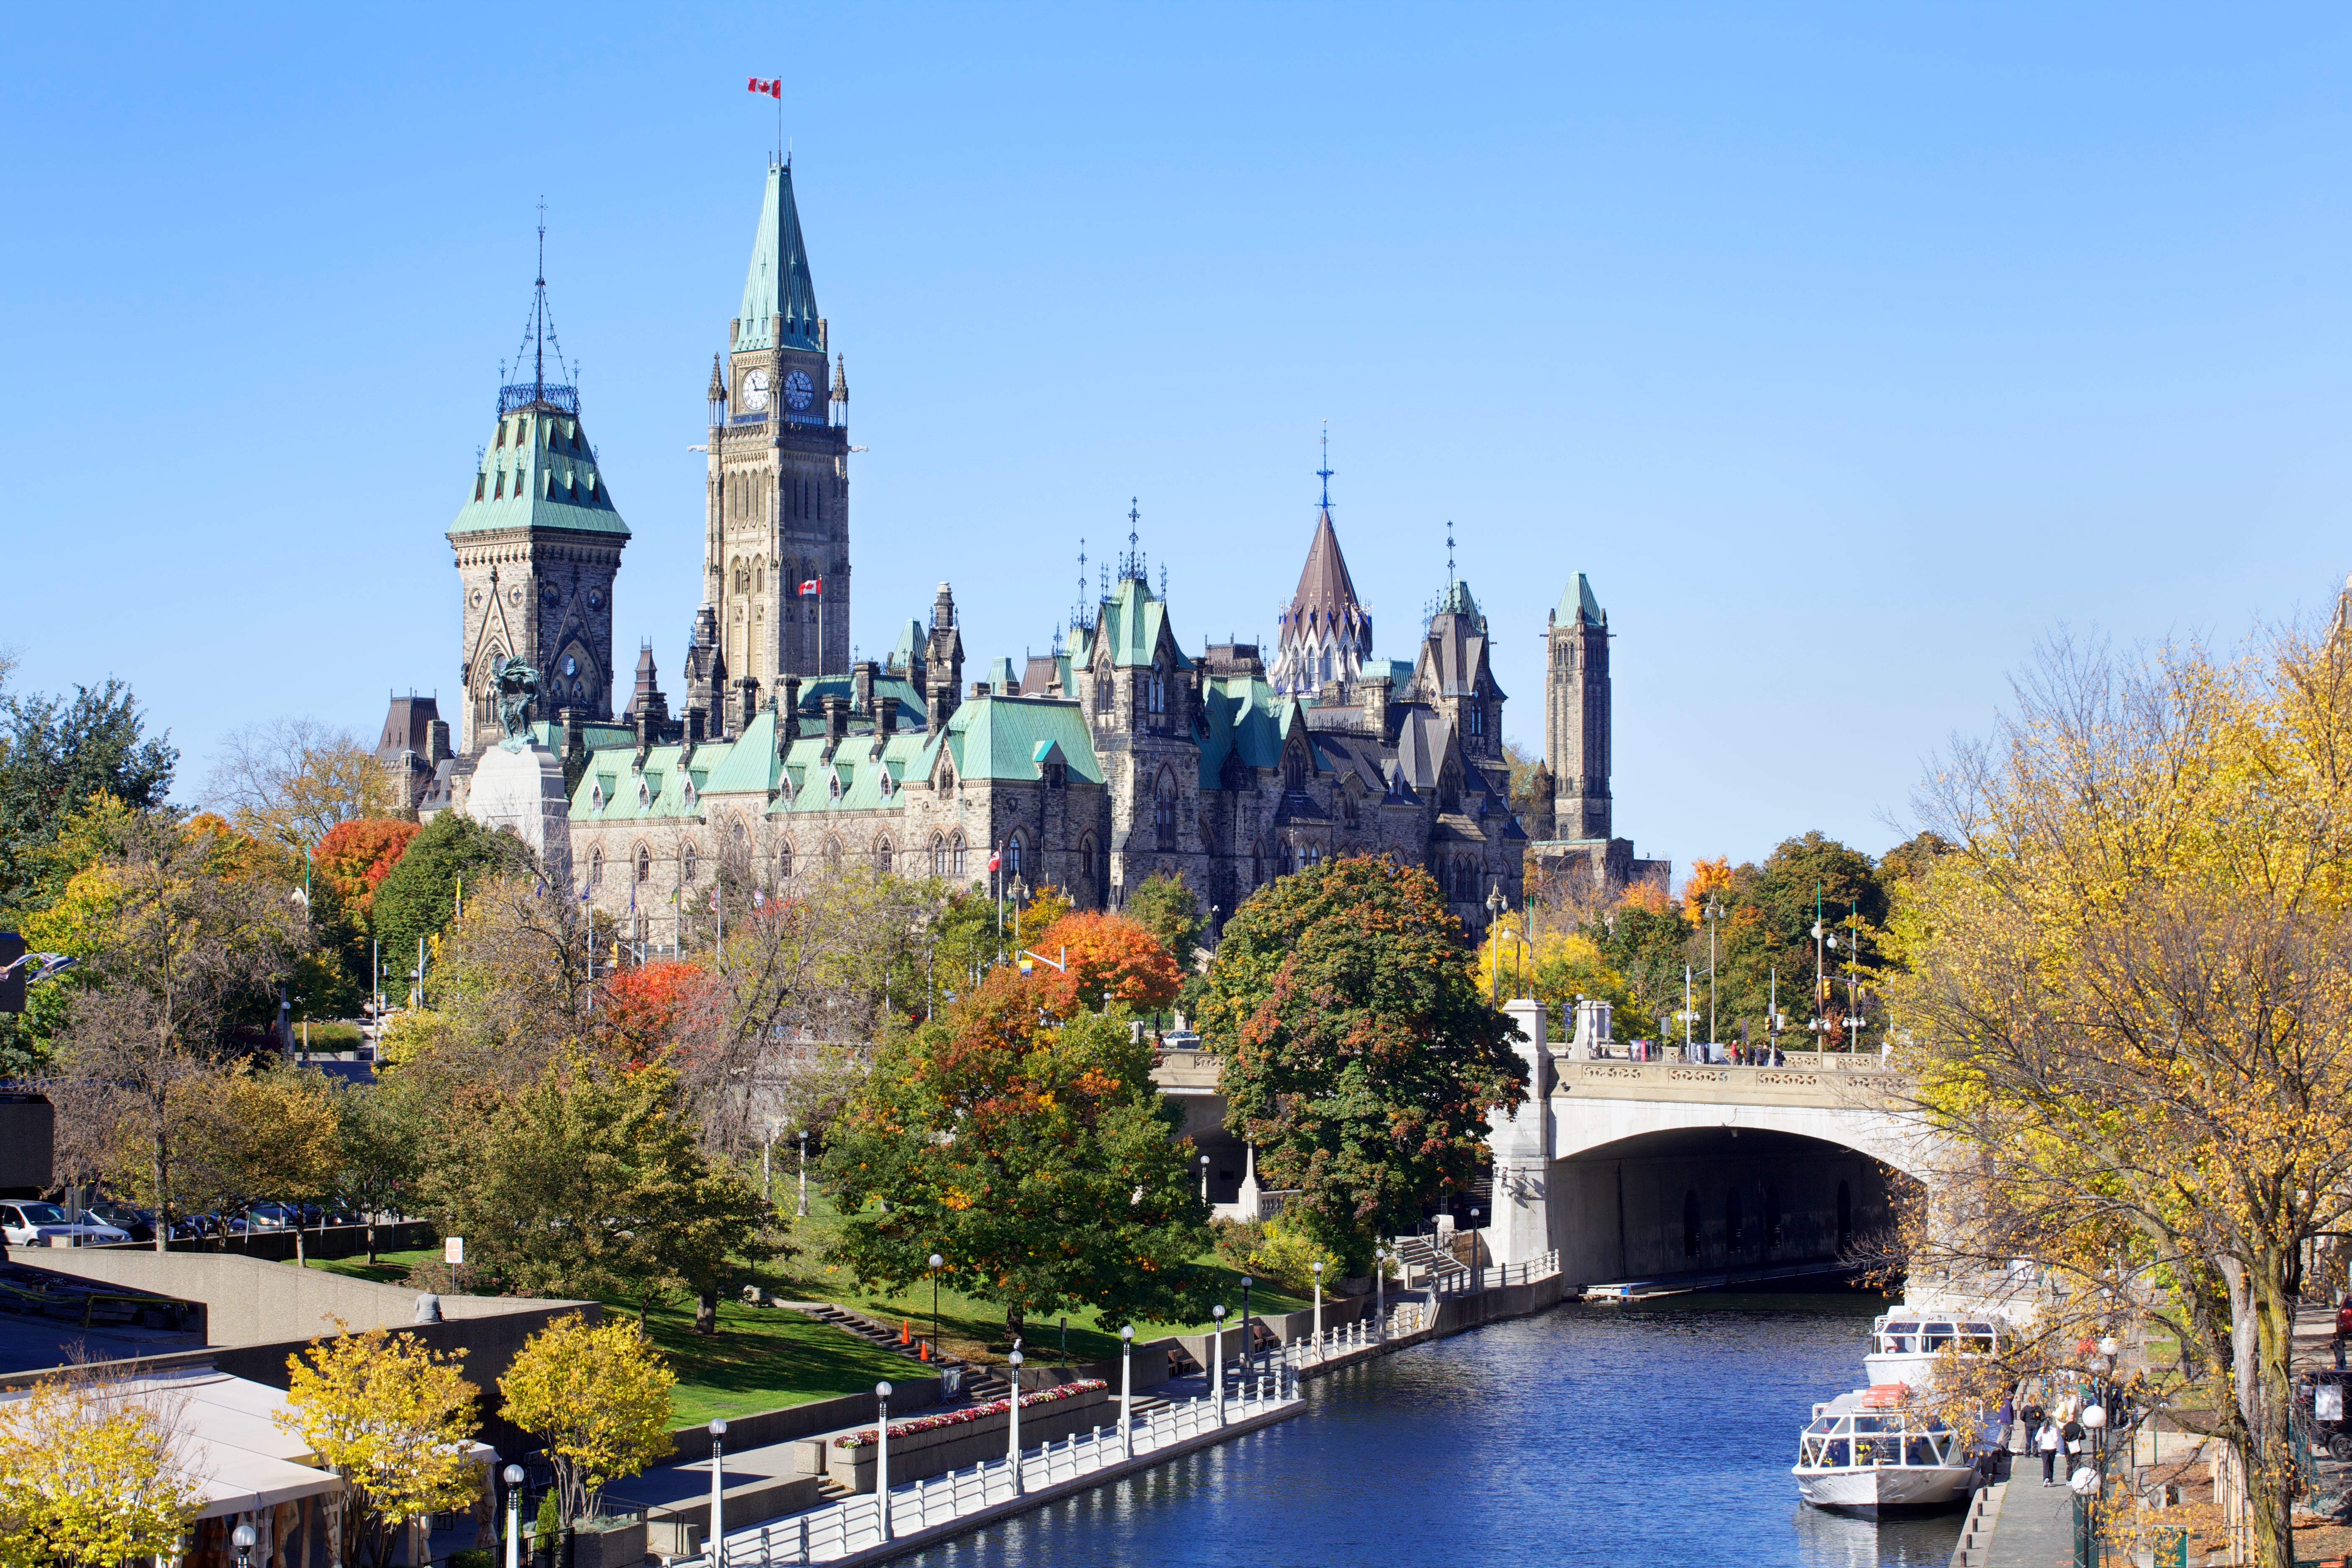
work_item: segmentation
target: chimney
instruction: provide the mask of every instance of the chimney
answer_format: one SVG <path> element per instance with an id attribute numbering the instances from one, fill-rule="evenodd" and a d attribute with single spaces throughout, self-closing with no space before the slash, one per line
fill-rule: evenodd
<path id="1" fill-rule="evenodd" d="M 971 697 L 976 698 L 987 697 L 990 693 L 990 685 L 985 679 L 972 682 L 971 690 Z"/>
<path id="2" fill-rule="evenodd" d="M 847 700 L 835 696 L 826 696 L 823 700 L 827 756 L 836 748 L 846 732 L 849 714 Z"/>
<path id="3" fill-rule="evenodd" d="M 1364 717 L 1373 735 L 1384 737 L 1387 731 L 1391 693 L 1391 679 L 1386 676 L 1370 676 L 1361 680 Z"/>
<path id="4" fill-rule="evenodd" d="M 649 711 L 641 708 L 635 716 L 636 739 L 635 765 L 638 771 L 642 770 L 654 742 L 653 729 L 655 721 Z"/>
<path id="5" fill-rule="evenodd" d="M 877 671 L 877 662 L 870 660 L 861 660 L 852 666 L 852 692 L 854 711 L 863 714 L 870 714 L 874 710 L 874 685 Z"/>
<path id="6" fill-rule="evenodd" d="M 779 745 L 799 737 L 800 718 L 799 699 L 802 679 L 797 674 L 785 673 L 780 677 L 778 736 Z"/>
<path id="7" fill-rule="evenodd" d="M 876 700 L 876 721 L 877 733 L 885 738 L 896 734 L 899 700 L 896 696 L 882 696 Z"/>
<path id="8" fill-rule="evenodd" d="M 689 752 L 704 740 L 707 717 L 705 710 L 699 704 L 688 706 L 684 716 L 684 743 Z"/>
<path id="9" fill-rule="evenodd" d="M 737 683 L 740 695 L 739 707 L 740 717 L 736 733 L 747 732 L 758 712 L 760 683 L 755 677 L 746 676 Z"/>
<path id="10" fill-rule="evenodd" d="M 429 723 L 429 761 L 436 764 L 454 755 L 450 736 L 450 726 L 446 721 L 436 719 Z"/>

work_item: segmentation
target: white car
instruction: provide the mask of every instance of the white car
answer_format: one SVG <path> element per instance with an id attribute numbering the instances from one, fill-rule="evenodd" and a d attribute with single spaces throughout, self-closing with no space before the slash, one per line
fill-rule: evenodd
<path id="1" fill-rule="evenodd" d="M 0 1230 L 11 1247 L 45 1247 L 51 1245 L 50 1237 L 64 1237 L 71 1246 L 127 1242 L 131 1239 L 127 1231 L 92 1220 L 70 1221 L 58 1205 L 42 1202 L 0 1201 Z"/>

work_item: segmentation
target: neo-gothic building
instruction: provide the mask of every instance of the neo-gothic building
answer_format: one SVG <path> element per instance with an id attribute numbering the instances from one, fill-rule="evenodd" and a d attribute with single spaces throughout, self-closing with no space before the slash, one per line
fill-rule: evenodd
<path id="1" fill-rule="evenodd" d="M 509 653 L 535 659 L 544 680 L 535 729 L 565 760 L 572 874 L 584 894 L 648 941 L 670 937 L 682 907 L 730 860 L 778 888 L 827 868 L 859 866 L 985 887 L 1057 886 L 1083 908 L 1114 908 L 1153 873 L 1181 873 L 1217 921 L 1273 878 L 1328 857 L 1369 851 L 1429 868 L 1468 931 L 1484 926 L 1494 894 L 1517 904 L 1531 846 L 1622 880 L 1643 864 L 1609 835 L 1607 626 L 1580 576 L 1569 590 L 1580 618 L 1554 627 L 1547 679 L 1546 821 L 1525 826 L 1513 816 L 1487 618 L 1464 582 L 1450 582 L 1409 661 L 1373 658 L 1371 620 L 1350 580 L 1325 492 L 1271 671 L 1253 644 L 1184 646 L 1137 555 L 1050 656 L 995 663 L 968 688 L 957 605 L 943 582 L 926 617 L 905 622 L 887 659 L 851 661 L 845 369 L 818 311 L 788 164 L 770 167 L 745 291 L 709 381 L 704 593 L 669 700 L 650 645 L 639 649 L 625 705 L 615 718 L 611 591 L 627 534 L 581 428 L 577 392 L 543 375 L 502 389 L 498 426 L 450 534 L 464 595 L 463 745 L 434 741 L 425 704 L 387 721 L 385 760 L 432 812 L 465 804 L 472 762 L 495 737 L 488 673 Z"/>

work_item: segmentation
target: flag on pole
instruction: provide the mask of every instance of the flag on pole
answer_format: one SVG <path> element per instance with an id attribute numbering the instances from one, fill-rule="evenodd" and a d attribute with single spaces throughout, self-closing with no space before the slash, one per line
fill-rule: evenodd
<path id="1" fill-rule="evenodd" d="M 782 95 L 780 79 L 763 80 L 755 77 L 749 79 L 749 91 L 757 94 L 762 94 L 780 100 Z"/>
<path id="2" fill-rule="evenodd" d="M 803 597 L 817 597 L 821 592 L 821 578 L 803 580 L 798 586 L 798 595 Z"/>
<path id="3" fill-rule="evenodd" d="M 999 869 L 1000 862 L 999 853 L 992 852 L 987 866 L 988 870 L 992 873 Z"/>

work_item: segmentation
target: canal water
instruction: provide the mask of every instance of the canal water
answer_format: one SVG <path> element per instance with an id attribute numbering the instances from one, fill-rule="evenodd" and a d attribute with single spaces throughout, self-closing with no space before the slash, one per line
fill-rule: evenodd
<path id="1" fill-rule="evenodd" d="M 1850 1292 L 1832 1296 L 1701 1294 L 1613 1307 L 1572 1303 L 1417 1347 L 1307 1384 L 1310 1409 L 1299 1417 L 908 1558 L 924 1568 L 1348 1568 L 1381 1561 L 1517 1568 L 1573 1563 L 1630 1568 L 1736 1563 L 1744 1568 L 1946 1568 L 1958 1539 L 1958 1513 L 1878 1524 L 1818 1512 L 1799 1503 L 1789 1470 L 1811 1403 L 1862 1385 L 1865 1331 L 1881 1298 Z"/>

